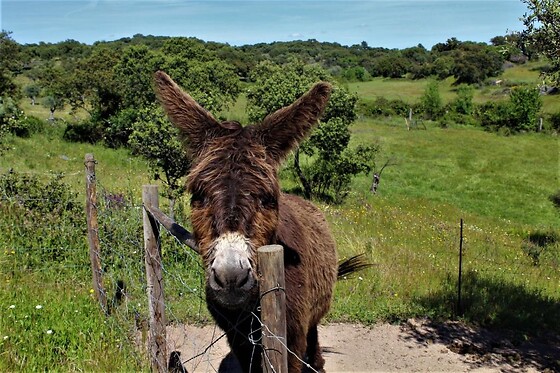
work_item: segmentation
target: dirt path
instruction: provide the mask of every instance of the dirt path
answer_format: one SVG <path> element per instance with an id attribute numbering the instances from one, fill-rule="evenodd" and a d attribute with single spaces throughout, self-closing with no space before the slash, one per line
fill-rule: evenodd
<path id="1" fill-rule="evenodd" d="M 472 372 L 552 372 L 560 370 L 560 337 L 550 337 L 545 341 L 520 342 L 510 337 L 480 329 L 473 329 L 459 323 L 450 322 L 442 324 L 434 324 L 426 320 L 411 320 L 402 326 L 384 324 L 368 327 L 352 324 L 330 324 L 320 327 L 320 336 L 326 362 L 325 371 L 330 372 Z M 224 337 L 212 344 L 223 332 L 214 326 L 198 327 L 181 325 L 168 328 L 169 351 L 177 350 L 181 352 L 182 361 L 191 359 L 184 364 L 189 372 L 217 372 L 222 360 L 230 352 Z"/>

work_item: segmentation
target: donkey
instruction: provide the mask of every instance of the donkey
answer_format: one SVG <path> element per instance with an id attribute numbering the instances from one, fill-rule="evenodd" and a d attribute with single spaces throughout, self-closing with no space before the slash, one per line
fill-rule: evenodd
<path id="1" fill-rule="evenodd" d="M 243 127 L 236 121 L 220 122 L 179 87 L 166 73 L 160 71 L 155 74 L 157 95 L 167 115 L 177 128 L 193 163 L 187 179 L 187 188 L 191 195 L 191 219 L 194 237 L 202 258 L 205 270 L 207 307 L 218 325 L 226 332 L 230 347 L 244 372 L 261 372 L 261 350 L 258 344 L 259 335 L 258 312 L 259 299 L 258 278 L 256 264 L 256 249 L 264 245 L 281 244 L 284 249 L 286 296 L 288 362 L 289 372 L 302 372 L 303 360 L 316 371 L 323 371 L 324 362 L 318 340 L 317 325 L 329 309 L 339 267 L 335 242 L 322 213 L 311 203 L 299 197 L 281 193 L 277 174 L 280 164 L 295 147 L 308 135 L 323 113 L 330 95 L 331 87 L 328 83 L 319 82 L 292 104 L 268 115 L 260 124 Z"/>

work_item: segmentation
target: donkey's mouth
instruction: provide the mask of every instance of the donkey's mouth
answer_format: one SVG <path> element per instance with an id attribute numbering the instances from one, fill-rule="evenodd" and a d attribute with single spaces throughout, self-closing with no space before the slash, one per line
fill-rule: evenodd
<path id="1" fill-rule="evenodd" d="M 254 276 L 249 275 L 245 283 L 239 287 L 219 287 L 211 277 L 207 280 L 206 291 L 207 299 L 224 308 L 232 310 L 245 309 L 252 309 L 258 298 L 258 287 L 256 282 L 253 277 Z"/>

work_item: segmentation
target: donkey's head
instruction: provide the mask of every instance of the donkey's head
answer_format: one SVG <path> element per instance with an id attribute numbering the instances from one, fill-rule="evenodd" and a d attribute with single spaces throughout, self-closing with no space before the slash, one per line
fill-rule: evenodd
<path id="1" fill-rule="evenodd" d="M 160 101 L 171 120 L 179 130 L 193 161 L 187 184 L 191 197 L 191 219 L 196 240 L 205 265 L 207 297 L 226 308 L 235 309 L 247 306 L 253 301 L 258 293 L 256 271 L 256 248 L 275 242 L 276 228 L 278 224 L 278 203 L 280 192 L 277 176 L 277 170 L 281 162 L 287 155 L 310 131 L 321 115 L 327 103 L 332 88 L 326 83 L 318 83 L 307 93 L 291 105 L 269 115 L 258 125 L 243 127 L 237 122 L 219 122 L 208 112 L 177 86 L 169 76 L 162 72 L 157 72 L 155 76 L 157 90 Z"/>

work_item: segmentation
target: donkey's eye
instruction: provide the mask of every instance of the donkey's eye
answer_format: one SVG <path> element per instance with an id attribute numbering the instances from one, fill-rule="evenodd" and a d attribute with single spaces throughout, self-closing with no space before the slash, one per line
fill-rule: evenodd
<path id="1" fill-rule="evenodd" d="M 273 195 L 269 194 L 264 194 L 259 197 L 259 200 L 262 207 L 269 209 L 272 209 L 277 207 L 277 200 Z"/>
<path id="2" fill-rule="evenodd" d="M 206 197 L 201 193 L 193 193 L 191 197 L 191 206 L 198 205 L 204 205 Z"/>

